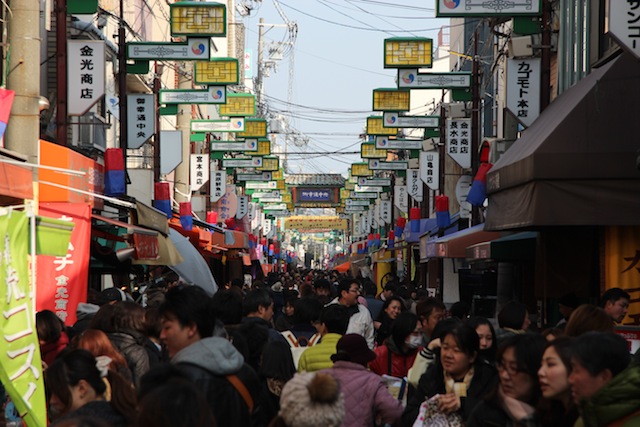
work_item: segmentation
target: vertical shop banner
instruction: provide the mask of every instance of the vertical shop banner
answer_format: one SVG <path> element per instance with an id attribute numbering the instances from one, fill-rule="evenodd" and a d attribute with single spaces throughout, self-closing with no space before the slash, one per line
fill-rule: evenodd
<path id="1" fill-rule="evenodd" d="M 395 185 L 394 188 L 394 205 L 403 213 L 408 213 L 408 196 L 407 189 L 406 185 Z"/>
<path id="2" fill-rule="evenodd" d="M 191 192 L 198 191 L 209 179 L 209 154 L 191 154 L 190 171 L 190 178 Z"/>
<path id="3" fill-rule="evenodd" d="M 419 203 L 423 201 L 423 184 L 420 177 L 420 169 L 407 169 L 407 192 L 415 201 Z"/>
<path id="4" fill-rule="evenodd" d="M 605 228 L 605 288 L 610 289 L 616 287 L 621 288 L 630 294 L 631 298 L 627 316 L 622 320 L 622 325 L 629 326 L 640 326 L 640 227 L 626 226 L 610 226 Z"/>
<path id="5" fill-rule="evenodd" d="M 96 103 L 105 95 L 105 41 L 73 40 L 67 41 L 67 58 L 68 64 L 67 68 L 69 85 L 68 86 L 68 115 L 77 116 L 83 115 Z"/>
<path id="6" fill-rule="evenodd" d="M 384 200 L 380 202 L 380 216 L 382 220 L 386 224 L 391 224 L 392 220 L 392 206 L 391 201 L 384 201 Z"/>
<path id="7" fill-rule="evenodd" d="M 156 113 L 155 104 L 155 94 L 127 94 L 127 139 L 128 148 L 133 149 L 139 148 L 151 138 L 155 133 L 155 117 Z"/>
<path id="8" fill-rule="evenodd" d="M 452 119 L 448 118 L 446 122 L 446 150 L 450 157 L 463 168 L 471 168 L 471 118 Z"/>
<path id="9" fill-rule="evenodd" d="M 213 203 L 217 202 L 225 195 L 226 191 L 226 171 L 224 170 L 220 171 L 216 170 L 212 170 L 210 174 L 211 183 L 210 192 L 210 202 Z"/>
<path id="10" fill-rule="evenodd" d="M 0 305 L 3 314 L 0 318 L 0 327 L 3 337 L 0 341 L 0 378 L 20 415 L 28 426 L 46 426 L 46 403 L 38 338 L 34 322 L 35 315 L 32 311 L 32 306 L 28 263 L 29 221 L 25 212 L 13 212 L 0 217 L 0 279 L 4 289 Z"/>
<path id="11" fill-rule="evenodd" d="M 519 59 L 507 59 L 507 107 L 521 123 L 528 127 L 536 120 L 540 113 L 541 58 L 523 58 Z"/>
<path id="12" fill-rule="evenodd" d="M 69 327 L 75 323 L 78 303 L 87 301 L 89 263 L 90 259 L 91 220 L 91 207 L 87 204 L 55 203 L 40 203 L 40 214 L 47 217 L 74 222 L 75 226 L 71 238 L 66 256 L 60 257 L 39 255 L 37 262 L 37 274 L 36 307 L 37 311 L 48 309 L 56 313 Z"/>
<path id="13" fill-rule="evenodd" d="M 241 219 L 247 215 L 249 210 L 249 197 L 247 196 L 239 196 L 238 199 L 238 207 L 237 211 L 236 216 L 237 219 Z"/>
<path id="14" fill-rule="evenodd" d="M 437 191 L 439 188 L 440 173 L 439 172 L 439 152 L 420 152 L 420 156 L 419 167 L 421 180 L 432 190 Z"/>

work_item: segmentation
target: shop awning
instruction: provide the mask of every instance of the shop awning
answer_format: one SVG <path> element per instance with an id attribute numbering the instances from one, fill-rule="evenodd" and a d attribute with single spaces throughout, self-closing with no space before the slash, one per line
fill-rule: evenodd
<path id="1" fill-rule="evenodd" d="M 627 53 L 623 53 L 618 57 L 598 68 L 555 100 L 497 162 L 487 176 L 487 190 L 489 201 L 485 229 L 490 230 L 503 230 L 537 226 L 580 225 L 640 225 L 640 173 L 637 168 L 638 132 L 636 125 L 640 116 L 640 62 Z"/>
<path id="2" fill-rule="evenodd" d="M 349 261 L 342 263 L 332 268 L 332 269 L 341 273 L 345 273 L 349 270 L 351 266 L 351 262 Z"/>
<path id="3" fill-rule="evenodd" d="M 432 240 L 427 242 L 426 247 L 426 254 L 421 254 L 421 262 L 431 258 L 466 258 L 466 247 L 485 241 L 498 239 L 501 235 L 497 232 L 484 231 L 484 224 L 480 224 L 469 228 L 464 229 L 452 234 Z"/>
<path id="4" fill-rule="evenodd" d="M 200 287 L 204 289 L 209 295 L 213 295 L 218 290 L 218 286 L 212 275 L 208 265 L 202 256 L 187 238 L 183 237 L 179 232 L 171 228 L 169 231 L 169 238 L 183 258 L 183 262 L 169 267 L 180 275 L 187 282 Z"/>
<path id="5" fill-rule="evenodd" d="M 533 259 L 536 251 L 537 239 L 540 233 L 529 231 L 504 236 L 494 240 L 481 242 L 467 247 L 466 252 L 466 258 L 470 261 L 488 260 L 505 261 L 517 261 Z"/>

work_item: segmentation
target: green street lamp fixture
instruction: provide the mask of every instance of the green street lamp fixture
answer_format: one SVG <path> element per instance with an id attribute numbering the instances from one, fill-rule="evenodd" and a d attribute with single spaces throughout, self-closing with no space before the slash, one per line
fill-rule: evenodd
<path id="1" fill-rule="evenodd" d="M 230 117 L 234 116 L 239 117 L 254 116 L 256 113 L 256 101 L 254 95 L 246 93 L 228 93 L 226 99 L 226 103 L 219 106 L 219 112 L 221 116 Z"/>
<path id="2" fill-rule="evenodd" d="M 375 135 L 384 136 L 396 136 L 398 132 L 398 128 L 384 127 L 383 124 L 383 117 L 379 116 L 371 116 L 367 117 L 366 128 L 366 134 L 372 136 L 377 136 Z"/>
<path id="3" fill-rule="evenodd" d="M 372 142 L 370 143 L 361 143 L 361 159 L 386 159 L 387 155 L 387 150 L 381 149 L 376 148 L 376 144 Z"/>
<path id="4" fill-rule="evenodd" d="M 216 85 L 220 84 L 229 85 L 235 85 L 239 83 L 239 61 L 235 58 L 214 58 L 207 61 L 194 61 L 194 80 L 197 85 Z"/>
<path id="5" fill-rule="evenodd" d="M 267 136 L 267 123 L 265 119 L 260 119 L 254 118 L 252 119 L 245 119 L 245 127 L 244 131 L 237 134 L 237 138 L 262 138 Z"/>
<path id="6" fill-rule="evenodd" d="M 184 1 L 170 4 L 170 28 L 172 36 L 199 36 L 222 37 L 226 36 L 226 5 L 221 3 L 207 2 L 188 2 Z"/>
<path id="7" fill-rule="evenodd" d="M 410 111 L 410 91 L 405 89 L 404 90 L 400 90 L 393 88 L 380 88 L 373 90 L 373 110 L 376 111 L 401 112 Z"/>
<path id="8" fill-rule="evenodd" d="M 389 38 L 384 40 L 384 68 L 432 68 L 432 62 L 433 40 L 428 38 Z"/>

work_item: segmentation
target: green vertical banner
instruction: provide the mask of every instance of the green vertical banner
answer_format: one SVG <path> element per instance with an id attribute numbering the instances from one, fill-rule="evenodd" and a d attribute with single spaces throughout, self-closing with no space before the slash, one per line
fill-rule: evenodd
<path id="1" fill-rule="evenodd" d="M 35 327 L 35 315 L 30 294 L 28 261 L 29 223 L 26 213 L 14 211 L 0 217 L 0 282 L 4 291 L 0 293 L 0 329 L 2 336 L 0 343 L 0 378 L 10 397 L 22 418 L 29 427 L 46 427 L 46 405 L 39 344 Z"/>

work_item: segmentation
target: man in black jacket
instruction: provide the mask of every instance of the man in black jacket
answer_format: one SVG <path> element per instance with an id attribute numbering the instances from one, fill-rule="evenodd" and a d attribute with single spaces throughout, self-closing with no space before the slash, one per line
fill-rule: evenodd
<path id="1" fill-rule="evenodd" d="M 178 286 L 167 291 L 165 301 L 160 308 L 163 319 L 161 339 L 166 346 L 173 365 L 179 368 L 204 394 L 210 405 L 218 425 L 235 426 L 244 426 L 255 425 L 257 418 L 257 405 L 260 392 L 260 384 L 258 376 L 252 368 L 244 362 L 244 358 L 226 338 L 213 336 L 215 320 L 211 312 L 211 300 L 201 288 L 194 286 Z"/>

